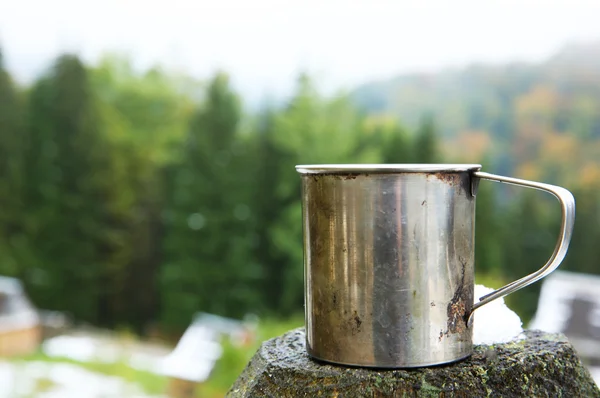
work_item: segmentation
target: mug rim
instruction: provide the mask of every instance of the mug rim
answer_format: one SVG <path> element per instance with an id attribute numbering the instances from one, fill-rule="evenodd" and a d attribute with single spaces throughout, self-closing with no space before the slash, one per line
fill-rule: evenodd
<path id="1" fill-rule="evenodd" d="M 479 164 L 433 164 L 422 163 L 420 164 L 328 164 L 296 165 L 295 167 L 296 171 L 301 174 L 327 174 L 356 173 L 412 173 L 443 172 L 455 172 L 478 171 L 483 167 Z"/>

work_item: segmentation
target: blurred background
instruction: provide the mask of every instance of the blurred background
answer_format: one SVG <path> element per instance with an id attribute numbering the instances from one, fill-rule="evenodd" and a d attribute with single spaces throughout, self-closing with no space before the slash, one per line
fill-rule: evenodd
<path id="1" fill-rule="evenodd" d="M 562 185 L 573 192 L 577 201 L 577 220 L 569 254 L 561 267 L 590 281 L 580 328 L 566 328 L 568 315 L 545 324 L 586 335 L 597 347 L 600 334 L 600 282 L 589 275 L 600 273 L 600 6 L 596 1 L 434 1 L 418 3 L 390 1 L 147 1 L 4 0 L 0 5 L 0 387 L 0 397 L 222 397 L 263 340 L 303 324 L 303 278 L 300 180 L 293 165 L 315 163 L 392 163 L 463 162 L 482 163 L 485 171 Z M 476 240 L 477 283 L 496 288 L 539 268 L 551 254 L 558 234 L 561 207 L 549 194 L 483 182 L 477 199 Z M 527 325 L 536 313 L 541 282 L 509 296 L 507 301 Z"/>

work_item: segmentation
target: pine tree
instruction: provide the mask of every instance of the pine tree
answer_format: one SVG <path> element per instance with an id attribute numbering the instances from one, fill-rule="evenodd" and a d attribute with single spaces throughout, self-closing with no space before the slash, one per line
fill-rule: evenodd
<path id="1" fill-rule="evenodd" d="M 367 151 L 372 151 L 378 154 L 378 162 L 387 164 L 398 163 L 411 163 L 414 157 L 412 141 L 407 132 L 394 118 L 377 116 L 378 117 L 360 117 L 363 118 L 361 135 L 357 137 L 355 145 L 355 155 L 363 154 Z"/>
<path id="2" fill-rule="evenodd" d="M 499 218 L 501 209 L 499 207 L 497 201 L 497 191 L 498 185 L 484 180 L 479 184 L 476 197 L 475 238 L 475 269 L 478 275 L 484 275 L 488 277 L 497 277 L 501 275 L 501 270 L 505 266 L 501 238 L 504 225 Z"/>
<path id="3" fill-rule="evenodd" d="M 239 136 L 240 107 L 238 98 L 231 90 L 228 77 L 219 72 L 208 86 L 205 102 L 191 119 L 181 163 L 172 174 L 174 179 L 167 211 L 168 215 L 165 226 L 164 264 L 161 273 L 163 320 L 169 325 L 175 327 L 185 327 L 195 312 L 202 311 L 231 316 L 240 316 L 249 308 L 257 307 L 259 301 L 252 284 L 260 275 L 250 260 L 250 205 L 247 190 L 243 188 L 250 182 L 243 163 L 245 148 Z"/>
<path id="4" fill-rule="evenodd" d="M 381 148 L 382 154 L 382 159 L 383 163 L 412 163 L 414 154 L 411 153 L 410 138 L 402 127 L 394 123 L 390 132 L 390 136 Z"/>
<path id="5" fill-rule="evenodd" d="M 109 262 L 115 243 L 111 238 L 110 189 L 111 184 L 109 150 L 102 136 L 101 123 L 90 88 L 86 69 L 77 57 L 65 54 L 59 58 L 50 72 L 36 83 L 31 92 L 28 118 L 29 142 L 26 150 L 27 214 L 25 221 L 30 239 L 29 246 L 32 255 L 29 261 L 27 278 L 34 287 L 31 295 L 46 309 L 68 310 L 79 319 L 97 322 L 104 318 L 99 299 L 104 289 L 109 288 L 107 274 L 111 266 Z"/>
<path id="6" fill-rule="evenodd" d="M 8 71 L 4 67 L 2 53 L 0 50 L 0 205 L 2 209 L 0 213 L 0 274 L 20 276 L 20 266 L 21 252 L 25 251 L 23 233 L 20 223 L 20 217 L 23 213 L 22 202 L 23 178 L 22 174 L 23 160 L 23 105 L 17 88 L 14 84 Z"/>
<path id="7" fill-rule="evenodd" d="M 415 141 L 415 147 L 414 152 L 415 158 L 415 162 L 420 163 L 435 163 L 439 161 L 439 152 L 435 125 L 432 116 L 425 116 L 422 120 L 418 129 Z"/>
<path id="8" fill-rule="evenodd" d="M 555 206 L 549 206 L 549 202 L 555 201 L 550 195 L 537 191 L 527 190 L 513 202 L 512 207 L 504 215 L 504 220 L 506 227 L 502 237 L 505 262 L 502 266 L 502 271 L 507 281 L 513 281 L 538 270 L 545 263 L 552 253 L 556 240 L 558 231 L 553 218 L 560 215 Z M 541 283 L 536 283 L 509 295 L 506 299 L 508 304 L 526 321 L 534 315 Z"/>
<path id="9" fill-rule="evenodd" d="M 600 258 L 600 230 L 598 226 L 600 222 L 600 183 L 574 190 L 573 193 L 576 199 L 576 221 L 574 227 L 572 239 L 568 252 L 561 269 L 577 272 L 596 274 L 598 273 L 598 263 L 597 259 Z"/>
<path id="10" fill-rule="evenodd" d="M 160 305 L 159 276 L 162 260 L 163 218 L 166 194 L 173 191 L 170 185 L 173 167 L 192 109 L 192 104 L 186 93 L 194 94 L 197 87 L 196 82 L 187 78 L 181 83 L 179 76 L 171 76 L 156 68 L 143 73 L 137 73 L 128 60 L 120 57 L 109 56 L 104 58 L 91 74 L 92 86 L 98 98 L 106 134 L 111 146 L 111 191 L 110 210 L 115 220 L 111 239 L 118 243 L 112 259 L 111 278 L 102 300 L 113 322 L 134 327 L 140 333 L 157 320 Z"/>
<path id="11" fill-rule="evenodd" d="M 263 303 L 269 304 L 265 306 L 274 311 L 281 310 L 278 306 L 286 288 L 285 266 L 287 258 L 284 252 L 278 250 L 271 229 L 290 200 L 278 195 L 278 183 L 281 179 L 281 173 L 284 168 L 290 167 L 289 160 L 292 155 L 276 145 L 274 140 L 276 132 L 276 123 L 274 111 L 268 110 L 260 114 L 256 129 L 256 148 L 253 158 L 255 165 L 255 177 L 252 218 L 256 237 L 256 243 L 253 251 L 257 264 L 261 266 L 263 276 L 261 290 Z"/>
<path id="12" fill-rule="evenodd" d="M 277 201 L 274 202 L 278 213 L 268 228 L 268 242 L 273 257 L 279 261 L 268 266 L 269 272 L 276 268 L 283 281 L 280 296 L 276 303 L 268 303 L 280 313 L 292 313 L 302 311 L 303 299 L 303 263 L 302 240 L 301 195 L 301 178 L 293 167 L 298 164 L 339 163 L 378 163 L 381 158 L 381 150 L 363 140 L 364 145 L 359 144 L 364 132 L 364 119 L 345 96 L 338 96 L 331 98 L 323 98 L 315 89 L 311 81 L 305 74 L 299 77 L 296 91 L 286 107 L 275 115 L 272 136 L 272 144 L 281 154 L 278 170 L 278 179 L 272 182 Z"/>

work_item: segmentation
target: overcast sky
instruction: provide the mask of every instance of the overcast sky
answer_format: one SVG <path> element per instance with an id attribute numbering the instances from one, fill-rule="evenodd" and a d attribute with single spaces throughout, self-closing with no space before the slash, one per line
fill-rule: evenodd
<path id="1" fill-rule="evenodd" d="M 231 74 L 238 89 L 248 97 L 260 98 L 268 94 L 280 96 L 289 92 L 299 71 L 307 70 L 314 74 L 323 88 L 349 87 L 369 80 L 386 78 L 402 72 L 427 71 L 477 62 L 498 63 L 513 61 L 538 61 L 550 55 L 567 42 L 600 40 L 600 1 L 596 0 L 395 0 L 391 1 L 265 0 L 102 0 L 0 0 L 0 40 L 7 64 L 19 81 L 28 81 L 47 66 L 52 58 L 62 51 L 76 51 L 91 63 L 106 51 L 127 51 L 141 67 L 157 63 L 182 70 L 203 79 L 217 68 L 223 68 Z"/>

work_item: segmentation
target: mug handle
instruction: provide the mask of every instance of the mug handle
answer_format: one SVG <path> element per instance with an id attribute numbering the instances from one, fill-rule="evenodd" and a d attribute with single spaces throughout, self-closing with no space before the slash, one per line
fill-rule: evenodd
<path id="1" fill-rule="evenodd" d="M 548 192 L 554 195 L 560 201 L 562 213 L 561 228 L 557 243 L 553 253 L 550 258 L 542 268 L 495 291 L 484 296 L 480 297 L 480 301 L 474 304 L 472 308 L 472 312 L 493 300 L 503 297 L 535 282 L 546 276 L 552 272 L 560 265 L 566 254 L 572 235 L 575 216 L 575 200 L 571 192 L 561 187 L 548 184 L 501 176 L 479 171 L 473 172 L 472 189 L 472 193 L 474 196 L 479 183 L 479 179 L 483 179 L 532 188 Z"/>

